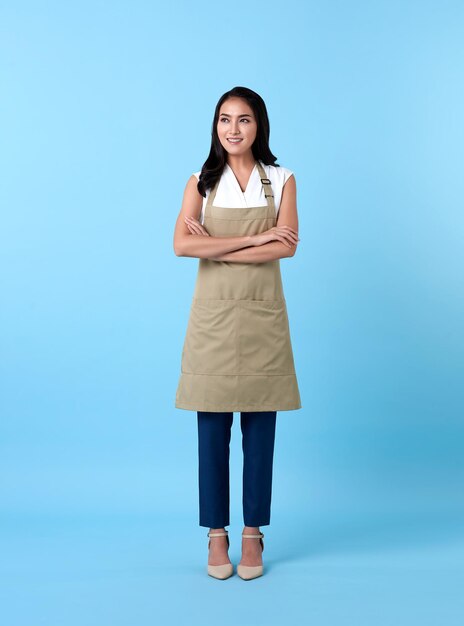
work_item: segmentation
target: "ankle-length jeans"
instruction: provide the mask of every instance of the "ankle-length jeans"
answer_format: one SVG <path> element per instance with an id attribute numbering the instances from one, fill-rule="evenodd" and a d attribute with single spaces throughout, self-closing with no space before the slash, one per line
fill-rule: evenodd
<path id="1" fill-rule="evenodd" d="M 211 528 L 221 528 L 230 524 L 230 511 L 229 470 L 231 427 L 233 422 L 233 412 L 211 412 L 197 411 L 198 426 L 199 480 L 199 525 Z M 243 464 L 242 489 L 243 519 L 246 526 L 257 527 L 270 524 L 273 460 L 277 411 L 266 412 L 241 412 L 240 420 L 242 436 Z"/>

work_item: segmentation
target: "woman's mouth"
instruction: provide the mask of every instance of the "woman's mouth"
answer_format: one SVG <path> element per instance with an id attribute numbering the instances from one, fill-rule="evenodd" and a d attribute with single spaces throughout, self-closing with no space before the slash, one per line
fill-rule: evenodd
<path id="1" fill-rule="evenodd" d="M 236 144 L 234 143 L 238 143 L 242 141 L 242 139 L 240 138 L 235 139 L 227 138 L 227 140 L 231 143 Z"/>

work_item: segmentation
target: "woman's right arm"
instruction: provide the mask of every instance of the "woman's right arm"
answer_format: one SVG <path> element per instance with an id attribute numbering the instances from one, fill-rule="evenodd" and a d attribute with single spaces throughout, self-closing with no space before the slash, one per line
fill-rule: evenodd
<path id="1" fill-rule="evenodd" d="M 215 237 L 207 235 L 192 234 L 185 223 L 185 217 L 192 217 L 199 220 L 202 206 L 203 198 L 199 193 L 197 187 L 197 180 L 196 176 L 192 174 L 188 181 L 184 191 L 182 206 L 176 222 L 174 236 L 174 251 L 177 256 L 204 258 L 210 259 L 217 256 L 254 245 L 252 236 L 222 237 Z"/>

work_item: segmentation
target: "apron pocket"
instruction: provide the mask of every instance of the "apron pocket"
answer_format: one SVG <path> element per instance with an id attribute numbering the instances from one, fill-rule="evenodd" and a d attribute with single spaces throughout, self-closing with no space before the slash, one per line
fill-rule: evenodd
<path id="1" fill-rule="evenodd" d="M 218 300 L 194 299 L 192 302 L 182 357 L 182 372 L 197 374 L 235 374 L 237 370 L 236 332 L 237 322 L 237 301 L 231 300 Z"/>
<path id="2" fill-rule="evenodd" d="M 294 373 L 294 365 L 287 313 L 285 300 L 241 300 L 239 311 L 238 342 L 239 374 L 257 375 L 261 374 L 278 375 L 286 375 Z"/>

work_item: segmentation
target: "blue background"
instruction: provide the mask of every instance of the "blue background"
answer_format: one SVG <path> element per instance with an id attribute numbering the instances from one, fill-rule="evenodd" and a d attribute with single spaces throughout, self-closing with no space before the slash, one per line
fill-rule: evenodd
<path id="1" fill-rule="evenodd" d="M 0 7 L 1 96 L 0 363 L 1 494 L 0 603 L 7 624 L 92 625 L 241 623 L 390 624 L 462 624 L 463 536 L 463 284 L 464 6 L 459 1 L 297 2 L 212 3 L 198 2 L 13 2 Z M 208 155 L 213 112 L 220 95 L 235 85 L 251 87 L 265 99 L 271 123 L 271 150 L 296 176 L 301 239 L 296 256 L 281 263 L 303 409 L 278 413 L 271 525 L 265 527 L 264 576 L 247 584 L 236 576 L 223 582 L 206 576 L 207 529 L 198 526 L 196 413 L 173 408 L 182 348 L 198 261 L 173 255 L 173 233 L 186 182 Z M 242 524 L 240 428 L 235 414 L 231 447 L 231 561 L 239 562 Z"/>

